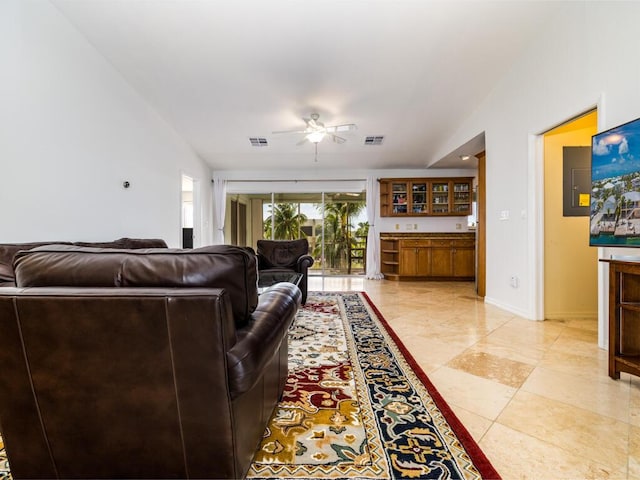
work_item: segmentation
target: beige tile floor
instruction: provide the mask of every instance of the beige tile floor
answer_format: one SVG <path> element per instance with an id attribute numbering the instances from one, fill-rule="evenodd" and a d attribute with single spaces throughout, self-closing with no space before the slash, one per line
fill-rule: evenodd
<path id="1" fill-rule="evenodd" d="M 504 479 L 640 479 L 640 379 L 623 373 L 617 382 L 607 376 L 607 353 L 597 347 L 597 325 L 594 319 L 570 319 L 534 322 L 487 304 L 477 297 L 472 282 L 411 282 L 371 281 L 355 277 L 323 278 L 310 278 L 309 290 L 365 291 L 381 312 Z"/>

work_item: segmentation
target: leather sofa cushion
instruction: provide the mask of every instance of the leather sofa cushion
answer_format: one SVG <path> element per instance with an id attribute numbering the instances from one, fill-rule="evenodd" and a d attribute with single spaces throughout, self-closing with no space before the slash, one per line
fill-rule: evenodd
<path id="1" fill-rule="evenodd" d="M 20 251 L 13 260 L 17 287 L 64 287 L 162 287 L 166 288 L 189 287 L 224 288 L 230 297 L 233 316 L 237 327 L 243 327 L 258 304 L 257 283 L 257 266 L 256 257 L 252 249 L 225 245 L 216 245 L 190 250 L 169 249 L 163 248 L 128 250 L 58 245 L 48 245 L 25 251 Z"/>
<path id="2" fill-rule="evenodd" d="M 257 245 L 260 265 L 259 269 L 282 268 L 295 269 L 299 258 L 304 255 L 308 254 L 309 247 L 306 239 L 297 239 L 288 241 L 284 240 L 278 241 L 258 240 Z"/>
<path id="3" fill-rule="evenodd" d="M 18 251 L 31 249 L 39 246 L 53 244 L 53 243 L 70 245 L 70 242 L 33 242 L 29 243 L 14 243 L 0 244 L 0 284 L 13 285 L 15 280 L 13 266 L 12 266 L 14 257 Z"/>
<path id="4" fill-rule="evenodd" d="M 168 248 L 168 247 L 165 241 L 161 239 L 133 238 L 124 237 L 113 241 L 103 242 L 73 242 L 72 245 L 100 248 L 136 249 L 159 248 Z"/>
<path id="5" fill-rule="evenodd" d="M 0 244 L 0 286 L 14 286 L 15 282 L 14 270 L 12 265 L 16 252 L 23 250 L 29 250 L 40 246 L 56 244 L 65 245 L 69 245 L 86 246 L 104 248 L 122 248 L 126 249 L 149 248 L 167 248 L 165 241 L 160 239 L 146 239 L 128 238 L 124 237 L 110 242 L 56 242 L 52 241 L 44 242 L 14 243 Z"/>

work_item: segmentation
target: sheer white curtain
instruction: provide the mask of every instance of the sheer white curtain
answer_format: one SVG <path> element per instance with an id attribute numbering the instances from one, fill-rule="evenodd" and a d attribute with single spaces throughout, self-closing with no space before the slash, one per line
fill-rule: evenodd
<path id="1" fill-rule="evenodd" d="M 226 199 L 227 181 L 220 178 L 213 178 L 213 195 L 214 207 L 213 212 L 215 227 L 213 234 L 213 244 L 224 244 L 224 227 L 226 208 Z"/>
<path id="2" fill-rule="evenodd" d="M 367 279 L 379 280 L 384 278 L 381 273 L 380 262 L 380 257 L 378 236 L 375 224 L 376 218 L 376 206 L 378 202 L 379 189 L 377 179 L 373 176 L 368 176 L 366 186 L 366 207 L 367 219 L 369 226 L 367 241 L 366 276 Z"/>

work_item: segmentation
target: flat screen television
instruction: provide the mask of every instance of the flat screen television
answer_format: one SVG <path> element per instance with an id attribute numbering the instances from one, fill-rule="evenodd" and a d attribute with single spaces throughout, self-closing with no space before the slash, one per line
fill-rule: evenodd
<path id="1" fill-rule="evenodd" d="M 640 118 L 632 121 L 599 133 L 592 137 L 591 166 L 590 231 L 590 246 L 640 247 Z"/>

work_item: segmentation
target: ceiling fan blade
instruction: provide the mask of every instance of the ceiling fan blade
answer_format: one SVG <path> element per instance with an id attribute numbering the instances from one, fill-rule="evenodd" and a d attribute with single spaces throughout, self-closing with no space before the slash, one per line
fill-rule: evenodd
<path id="1" fill-rule="evenodd" d="M 341 132 L 353 131 L 357 130 L 357 126 L 354 124 L 340 124 L 342 125 L 338 125 L 328 126 L 326 127 L 326 131 L 330 133 Z"/>
<path id="2" fill-rule="evenodd" d="M 342 144 L 346 142 L 346 139 L 338 136 L 334 134 L 331 134 L 332 137 L 334 142 L 340 144 Z"/>
<path id="3" fill-rule="evenodd" d="M 308 142 L 308 140 L 305 136 L 302 140 L 296 143 L 297 146 L 300 146 Z"/>
<path id="4" fill-rule="evenodd" d="M 272 131 L 272 134 L 292 134 L 303 133 L 307 133 L 307 131 L 305 130 L 289 130 L 285 131 Z"/>

